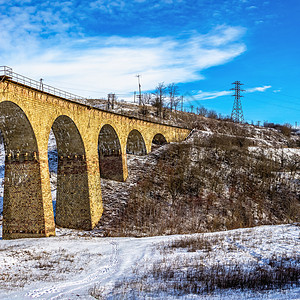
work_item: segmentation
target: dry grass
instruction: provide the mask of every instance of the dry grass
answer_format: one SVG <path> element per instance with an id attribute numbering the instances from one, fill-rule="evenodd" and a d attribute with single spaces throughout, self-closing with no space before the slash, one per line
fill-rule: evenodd
<path id="1" fill-rule="evenodd" d="M 296 163 L 276 160 L 269 158 L 264 151 L 248 152 L 248 140 L 238 137 L 229 139 L 218 135 L 213 135 L 205 140 L 193 140 L 193 142 L 169 145 L 167 150 L 152 154 L 156 160 L 155 166 L 145 166 L 147 169 L 144 176 L 137 181 L 130 191 L 130 197 L 120 219 L 116 222 L 114 227 L 106 231 L 106 235 L 115 236 L 142 236 L 170 234 L 178 234 L 225 230 L 267 224 L 274 224 L 295 222 L 299 221 L 300 211 L 299 195 L 300 187 L 299 183 L 288 180 L 282 176 L 282 172 L 295 174 L 299 171 Z M 292 160 L 298 160 L 296 156 Z"/>
<path id="2" fill-rule="evenodd" d="M 228 291 L 238 290 L 244 293 L 253 293 L 266 294 L 271 290 L 282 290 L 300 286 L 300 256 L 296 246 L 290 240 L 290 251 L 272 251 L 273 239 L 253 237 L 254 232 L 250 230 L 241 232 L 232 232 L 225 234 L 214 234 L 209 236 L 201 234 L 176 239 L 158 244 L 156 250 L 160 251 L 161 259 L 154 261 L 142 263 L 133 268 L 134 277 L 130 279 L 124 279 L 116 283 L 113 290 L 107 294 L 104 288 L 95 286 L 91 293 L 96 299 L 152 299 L 150 298 L 161 299 L 165 296 L 172 296 L 176 297 L 191 294 L 200 296 L 204 298 L 214 294 L 227 296 Z M 267 240 L 270 244 L 269 251 L 262 256 L 257 249 L 264 247 Z M 242 249 L 237 245 L 245 245 L 246 250 Z M 250 246 L 254 238 L 256 246 Z"/>
<path id="3" fill-rule="evenodd" d="M 16 287 L 21 287 L 27 284 L 37 281 L 53 281 L 63 279 L 67 273 L 78 271 L 75 260 L 73 255 L 69 253 L 64 249 L 60 249 L 55 253 L 48 251 L 39 251 L 31 249 L 24 250 L 11 247 L 11 249 L 5 249 L 5 254 L 7 258 L 17 262 L 17 266 L 14 266 L 15 262 L 9 267 L 15 267 L 14 272 L 10 270 L 1 273 L 0 280 L 1 288 L 6 289 L 13 289 Z"/>

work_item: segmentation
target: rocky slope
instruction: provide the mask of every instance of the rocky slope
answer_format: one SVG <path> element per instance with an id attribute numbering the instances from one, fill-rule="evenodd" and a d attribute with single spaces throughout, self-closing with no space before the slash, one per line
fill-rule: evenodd
<path id="1" fill-rule="evenodd" d="M 128 235 L 138 236 L 224 230 L 242 227 L 248 227 L 265 224 L 278 224 L 299 221 L 300 211 L 300 177 L 299 173 L 300 149 L 286 147 L 291 141 L 278 133 L 273 134 L 271 130 L 265 130 L 269 139 L 264 139 L 257 137 L 260 133 L 259 129 L 255 129 L 258 133 L 256 137 L 248 138 L 226 134 L 218 134 L 207 131 L 194 130 L 187 140 L 182 143 L 166 145 L 144 157 L 129 157 L 128 161 L 129 169 L 129 177 L 126 183 L 120 183 L 102 179 L 102 189 L 104 208 L 104 214 L 96 230 L 99 234 L 118 236 Z M 296 142 L 299 137 L 295 136 L 292 143 Z"/>

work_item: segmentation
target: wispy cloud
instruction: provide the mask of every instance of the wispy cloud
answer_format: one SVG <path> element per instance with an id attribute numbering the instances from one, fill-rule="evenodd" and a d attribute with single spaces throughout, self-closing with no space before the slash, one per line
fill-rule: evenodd
<path id="1" fill-rule="evenodd" d="M 272 87 L 270 85 L 266 85 L 268 86 L 257 87 L 246 89 L 246 92 L 250 93 L 257 92 L 263 92 Z"/>
<path id="2" fill-rule="evenodd" d="M 233 92 L 229 90 L 227 91 L 218 91 L 206 92 L 201 90 L 199 91 L 193 95 L 192 94 L 193 100 L 206 100 L 213 99 L 225 96 L 232 95 L 233 95 Z M 259 92 L 263 92 L 272 87 L 270 86 L 265 86 L 261 87 L 256 87 L 247 89 L 244 91 L 250 93 Z"/>
<path id="3" fill-rule="evenodd" d="M 84 31 L 84 23 L 94 17 L 87 17 L 96 10 L 100 10 L 102 14 L 109 14 L 114 15 L 116 10 L 123 11 L 122 15 L 117 14 L 121 19 L 129 16 L 131 8 L 136 4 L 143 5 L 145 1 L 141 0 L 133 0 L 129 1 L 119 0 L 110 1 L 106 0 L 91 1 L 88 6 L 85 1 L 78 1 L 78 7 L 75 7 L 74 1 L 63 1 L 41 2 L 33 5 L 31 0 L 24 1 L 12 0 L 12 4 L 1 10 L 0 52 L 1 64 L 12 66 L 14 71 L 38 79 L 42 77 L 45 82 L 87 97 L 99 97 L 111 92 L 119 94 L 129 94 L 135 90 L 137 85 L 135 75 L 138 73 L 142 75 L 142 86 L 144 90 L 151 90 L 160 82 L 166 82 L 185 83 L 203 79 L 202 70 L 227 63 L 246 51 L 246 45 L 241 41 L 245 33 L 245 28 L 234 26 L 217 26 L 207 33 L 200 33 L 196 31 L 175 32 L 169 35 L 152 37 L 131 35 L 123 36 L 106 36 L 95 33 L 91 35 Z M 153 4 L 142 7 L 152 9 L 154 4 L 162 7 L 170 5 L 188 5 L 187 0 L 157 0 Z M 215 97 L 208 94 L 202 97 Z"/>
<path id="4" fill-rule="evenodd" d="M 230 91 L 218 91 L 208 92 L 204 92 L 200 90 L 195 96 L 194 94 L 194 99 L 197 100 L 206 100 L 213 99 L 224 96 L 232 94 L 232 92 Z"/>
<path id="5" fill-rule="evenodd" d="M 252 5 L 253 6 L 246 7 L 247 10 L 250 10 L 257 9 L 257 7 Z"/>
<path id="6" fill-rule="evenodd" d="M 31 36 L 29 45 L 27 36 L 15 33 L 18 46 L 13 45 L 13 41 L 5 46 L 1 43 L 2 56 L 7 64 L 13 66 L 16 72 L 22 73 L 37 78 L 43 77 L 46 84 L 48 80 L 63 87 L 74 87 L 73 93 L 77 89 L 79 94 L 93 97 L 102 96 L 110 92 L 115 92 L 121 94 L 128 94 L 136 89 L 136 81 L 134 77 L 137 73 L 142 74 L 142 85 L 145 90 L 153 89 L 158 82 L 189 82 L 202 79 L 201 71 L 208 68 L 226 63 L 240 55 L 246 50 L 246 46 L 238 40 L 240 36 L 244 32 L 243 28 L 224 26 L 218 28 L 207 34 L 194 33 L 180 38 L 171 36 L 154 38 L 142 37 L 123 37 L 115 36 L 111 37 L 77 38 L 68 37 L 61 40 L 56 46 L 44 44 L 44 41 Z M 93 91 L 81 93 L 78 87 L 82 87 L 82 91 L 87 90 Z M 98 94 L 93 92 L 99 90 Z M 59 84 L 64 82 L 69 84 Z"/>

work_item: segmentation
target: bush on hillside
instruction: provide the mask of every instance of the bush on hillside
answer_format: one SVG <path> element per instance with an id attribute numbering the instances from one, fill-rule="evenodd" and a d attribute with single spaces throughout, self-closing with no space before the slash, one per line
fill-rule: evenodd
<path id="1" fill-rule="evenodd" d="M 141 236 L 145 235 L 178 234 L 207 231 L 212 231 L 248 227 L 263 224 L 273 224 L 285 222 L 298 221 L 300 216 L 299 193 L 297 186 L 283 176 L 282 171 L 289 171 L 290 163 L 269 158 L 265 151 L 261 150 L 253 153 L 248 151 L 248 140 L 239 137 L 225 138 L 214 135 L 204 141 L 196 140 L 192 143 L 186 143 L 172 144 L 158 156 L 156 166 L 150 170 L 145 177 L 140 179 L 131 190 L 131 195 L 121 219 L 109 235 L 130 235 Z"/>

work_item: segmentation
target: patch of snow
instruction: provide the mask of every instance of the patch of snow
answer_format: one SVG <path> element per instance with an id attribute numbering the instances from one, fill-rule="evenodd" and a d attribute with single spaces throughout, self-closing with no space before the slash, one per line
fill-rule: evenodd
<path id="1" fill-rule="evenodd" d="M 2 274 L 0 288 L 1 299 L 30 299 L 34 298 L 51 299 L 70 299 L 79 298 L 84 299 L 91 298 L 90 293 L 93 288 L 101 288 L 103 296 L 113 299 L 112 295 L 116 284 L 137 279 L 133 269 L 138 268 L 140 272 L 147 271 L 147 267 L 162 259 L 169 260 L 183 258 L 189 261 L 196 255 L 201 255 L 201 251 L 194 252 L 178 251 L 174 253 L 163 253 L 158 249 L 161 243 L 168 243 L 178 239 L 195 237 L 200 234 L 186 235 L 164 236 L 145 238 L 106 238 L 92 237 L 94 233 L 68 229 L 57 229 L 57 237 L 38 239 L 1 240 L 0 245 L 0 269 Z M 265 264 L 273 253 L 289 256 L 299 252 L 300 246 L 300 227 L 295 225 L 280 225 L 278 226 L 264 226 L 248 229 L 241 229 L 225 232 L 207 233 L 202 235 L 209 240 L 217 238 L 224 241 L 222 245 L 215 244 L 206 263 L 212 265 L 217 261 L 224 264 L 229 261 L 241 264 L 250 264 L 252 260 L 258 260 Z M 201 299 L 229 299 L 259 299 L 263 296 L 269 299 L 299 299 L 300 291 L 300 286 L 284 290 L 270 290 L 263 293 L 230 289 L 225 291 L 217 291 L 208 296 L 204 295 Z M 170 291 L 158 291 L 156 295 L 151 294 L 151 299 L 178 299 L 171 289 Z M 178 298 L 186 299 L 199 299 L 199 295 L 186 294 Z M 143 297 L 135 299 L 147 299 L 147 293 Z"/>

